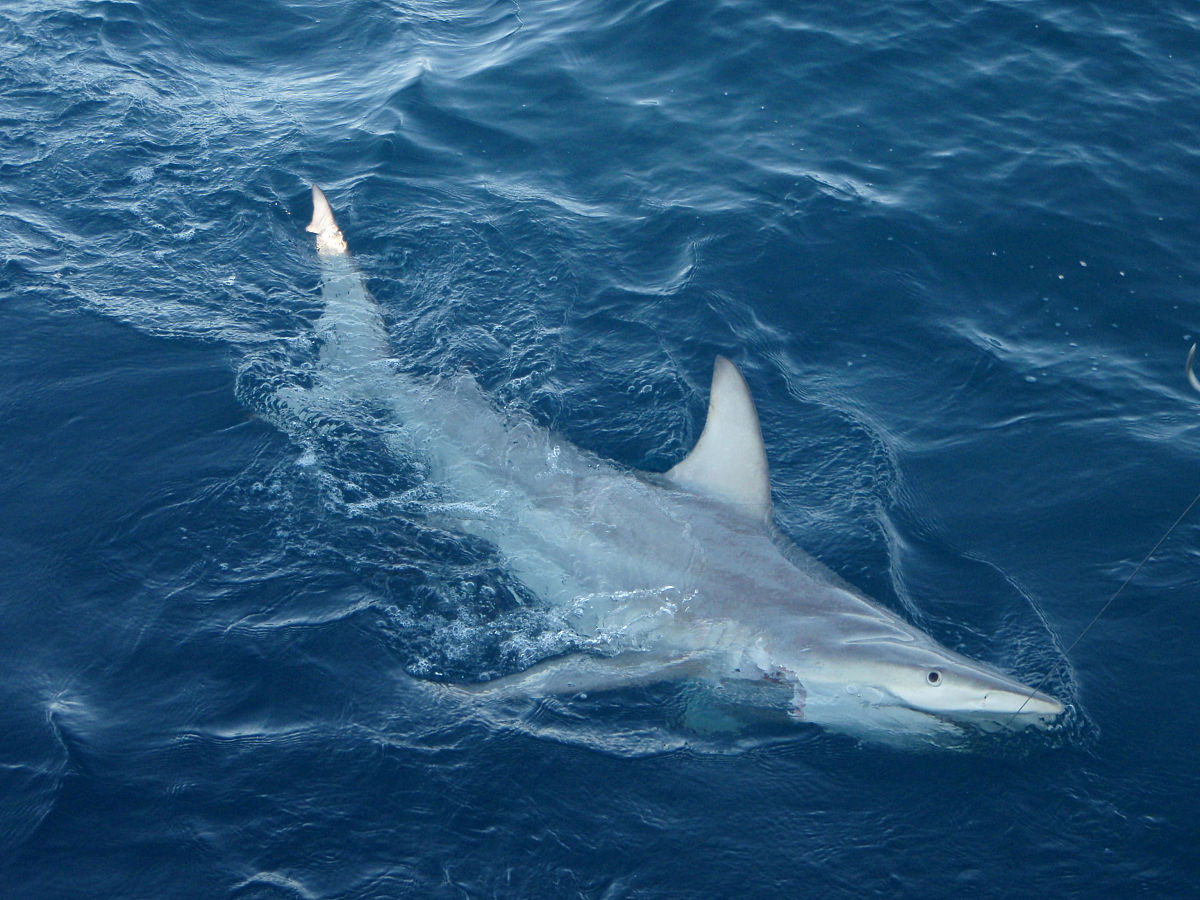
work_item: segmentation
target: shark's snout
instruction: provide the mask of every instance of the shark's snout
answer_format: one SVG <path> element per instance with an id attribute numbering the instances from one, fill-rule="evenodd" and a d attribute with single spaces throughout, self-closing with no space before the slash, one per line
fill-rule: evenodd
<path id="1" fill-rule="evenodd" d="M 1030 724 L 1047 724 L 1064 714 L 1066 708 L 1059 700 L 1041 691 L 996 673 L 971 673 L 975 675 L 962 677 L 953 701 L 947 703 L 961 717 L 967 719 L 985 719 L 1017 727 Z"/>
<path id="2" fill-rule="evenodd" d="M 1002 690 L 989 692 L 984 695 L 982 705 L 983 711 L 1014 715 L 1056 718 L 1065 712 L 1064 704 L 1052 697 L 1037 690 L 1030 689 L 1027 693 L 1016 693 Z"/>

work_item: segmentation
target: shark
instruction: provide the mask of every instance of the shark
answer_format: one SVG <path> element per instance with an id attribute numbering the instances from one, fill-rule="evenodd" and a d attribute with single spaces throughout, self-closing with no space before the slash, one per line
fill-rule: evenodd
<path id="1" fill-rule="evenodd" d="M 671 681 L 699 681 L 715 686 L 736 706 L 856 734 L 935 734 L 972 728 L 985 732 L 1049 728 L 1064 715 L 1064 703 L 998 669 L 955 652 L 854 587 L 789 540 L 775 524 L 767 457 L 754 401 L 744 376 L 728 357 L 716 357 L 703 432 L 691 452 L 663 474 L 633 471 L 569 443 L 529 419 L 500 412 L 469 375 L 423 379 L 402 374 L 389 351 L 389 331 L 321 188 L 312 186 L 313 217 L 306 231 L 315 235 L 323 308 L 315 326 L 319 347 L 318 383 L 307 390 L 327 398 L 367 398 L 383 404 L 405 425 L 399 453 L 418 454 L 452 501 L 444 505 L 457 527 L 492 542 L 513 574 L 540 600 L 561 611 L 588 649 L 546 659 L 522 671 L 454 688 L 475 698 L 572 696 Z"/>

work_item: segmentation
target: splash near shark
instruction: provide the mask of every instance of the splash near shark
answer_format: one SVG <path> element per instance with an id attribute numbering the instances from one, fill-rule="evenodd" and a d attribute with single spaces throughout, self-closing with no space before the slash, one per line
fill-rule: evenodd
<path id="1" fill-rule="evenodd" d="M 312 223 L 321 269 L 322 312 L 315 326 L 320 343 L 317 382 L 305 392 L 325 398 L 370 399 L 386 406 L 412 435 L 403 452 L 419 452 L 432 477 L 461 503 L 455 526 L 492 542 L 513 575 L 546 604 L 569 610 L 572 626 L 584 639 L 604 635 L 604 652 L 573 653 L 542 661 L 519 673 L 452 689 L 483 704 L 494 698 L 576 695 L 668 681 L 696 681 L 726 686 L 748 707 L 850 733 L 930 733 L 967 728 L 995 731 L 1050 727 L 1064 715 L 1064 704 L 997 669 L 954 652 L 859 591 L 791 543 L 774 525 L 768 464 L 755 406 L 743 374 L 724 356 L 715 360 L 707 418 L 693 451 L 663 475 L 626 471 L 523 420 L 506 419 L 468 376 L 428 383 L 400 374 L 389 364 L 388 333 L 323 192 L 314 186 Z M 288 402 L 300 409 L 310 400 L 298 391 Z"/>

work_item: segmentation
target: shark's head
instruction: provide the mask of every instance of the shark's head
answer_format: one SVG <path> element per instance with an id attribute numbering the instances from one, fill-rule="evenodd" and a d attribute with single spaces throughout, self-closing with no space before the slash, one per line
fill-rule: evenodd
<path id="1" fill-rule="evenodd" d="M 1052 697 L 1005 675 L 993 668 L 939 647 L 913 647 L 910 655 L 916 658 L 878 665 L 876 680 L 880 689 L 908 708 L 956 721 L 975 723 L 981 726 L 1019 727 L 1048 724 L 1064 712 L 1064 706 Z"/>
<path id="2" fill-rule="evenodd" d="M 942 647 L 919 630 L 892 618 L 867 623 L 857 618 L 853 627 L 836 635 L 830 644 L 820 645 L 801 637 L 783 643 L 764 668 L 771 677 L 794 684 L 793 716 L 805 720 L 842 726 L 855 721 L 863 726 L 882 725 L 885 730 L 936 730 L 942 722 L 969 725 L 984 731 L 1021 730 L 1030 726 L 1047 728 L 1066 711 L 1060 701 L 989 666 Z"/>

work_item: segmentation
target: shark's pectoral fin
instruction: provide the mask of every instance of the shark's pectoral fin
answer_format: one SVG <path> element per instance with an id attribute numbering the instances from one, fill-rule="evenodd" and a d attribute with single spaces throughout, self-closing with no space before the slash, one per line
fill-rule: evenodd
<path id="1" fill-rule="evenodd" d="M 701 437 L 689 455 L 665 474 L 668 479 L 680 485 L 729 503 L 753 517 L 771 520 L 771 504 L 768 466 L 757 413 L 746 382 L 734 364 L 724 356 L 718 356 L 715 362 L 707 417 Z"/>
<path id="2" fill-rule="evenodd" d="M 807 706 L 807 692 L 801 682 L 797 681 L 794 683 L 792 708 L 789 715 L 798 720 L 804 720 Z"/>
<path id="3" fill-rule="evenodd" d="M 697 676 L 704 670 L 704 656 L 689 653 L 668 656 L 648 651 L 629 651 L 610 657 L 597 656 L 579 653 L 544 661 L 522 672 L 478 684 L 454 685 L 456 689 L 478 696 L 491 698 L 534 697 L 595 692 Z"/>

